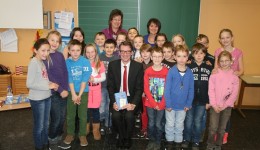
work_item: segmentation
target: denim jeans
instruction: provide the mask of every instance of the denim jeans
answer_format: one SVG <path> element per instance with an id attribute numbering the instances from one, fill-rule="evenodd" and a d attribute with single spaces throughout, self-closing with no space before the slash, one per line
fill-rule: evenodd
<path id="1" fill-rule="evenodd" d="M 62 135 L 63 134 L 63 130 L 64 124 L 66 118 L 66 114 L 67 98 L 62 98 L 58 92 L 54 92 L 53 94 L 52 92 L 51 101 L 52 101 L 51 104 L 50 118 L 49 133 L 49 138 L 53 139 L 57 137 Z"/>
<path id="2" fill-rule="evenodd" d="M 33 128 L 33 135 L 34 139 L 35 147 L 39 149 L 43 148 L 43 146 L 48 144 L 48 135 L 49 121 L 51 102 L 51 98 L 47 98 L 43 100 L 30 100 L 30 103 L 33 114 L 34 127 Z"/>
<path id="3" fill-rule="evenodd" d="M 155 141 L 158 144 L 160 144 L 163 131 L 163 126 L 162 122 L 164 115 L 164 110 L 157 110 L 152 108 L 146 107 L 147 108 L 148 120 L 148 137 L 151 141 Z"/>
<path id="4" fill-rule="evenodd" d="M 227 108 L 223 110 L 219 113 L 216 113 L 212 107 L 210 110 L 210 120 L 209 127 L 208 140 L 207 142 L 209 147 L 220 146 L 222 145 L 224 133 L 225 133 L 226 126 L 229 119 L 231 115 L 231 112 L 232 108 L 231 107 L 227 107 Z M 217 139 L 215 142 L 214 138 L 217 133 Z"/>
<path id="5" fill-rule="evenodd" d="M 87 113 L 87 123 L 90 123 L 90 120 L 92 120 L 92 123 L 100 123 L 100 117 L 99 108 L 88 108 Z"/>
<path id="6" fill-rule="evenodd" d="M 184 122 L 186 114 L 187 113 L 183 110 L 171 110 L 170 112 L 166 110 L 165 111 L 166 120 L 165 131 L 166 135 L 166 139 L 168 142 L 172 142 L 173 141 L 179 143 L 183 141 L 183 138 Z"/>
<path id="7" fill-rule="evenodd" d="M 99 110 L 100 114 L 100 121 L 106 120 L 105 121 L 105 125 L 106 127 L 110 127 L 112 125 L 111 121 L 112 123 L 111 114 L 109 117 L 109 105 L 110 101 L 108 92 L 107 88 L 102 88 L 101 90 L 102 94 L 102 98 L 101 103 Z M 110 116 L 110 120 L 109 118 Z"/>
<path id="8" fill-rule="evenodd" d="M 201 133 L 202 120 L 204 115 L 206 106 L 204 105 L 193 105 L 191 109 L 186 112 L 186 115 L 184 125 L 184 132 L 183 137 L 184 135 L 184 140 L 191 142 L 191 141 L 195 143 L 199 143 L 200 139 Z"/>
<path id="9" fill-rule="evenodd" d="M 205 109 L 202 119 L 201 124 L 201 131 L 204 132 L 206 128 L 207 116 L 207 110 Z"/>
<path id="10" fill-rule="evenodd" d="M 66 115 L 67 123 L 67 134 L 70 135 L 75 135 L 75 120 L 76 112 L 77 110 L 79 121 L 79 131 L 78 135 L 81 136 L 86 136 L 86 129 L 87 115 L 86 111 L 87 112 L 88 94 L 88 92 L 83 92 L 82 96 L 81 97 L 81 101 L 80 105 L 74 104 L 72 100 L 72 96 L 70 91 L 69 94 L 67 104 L 67 117 Z"/>

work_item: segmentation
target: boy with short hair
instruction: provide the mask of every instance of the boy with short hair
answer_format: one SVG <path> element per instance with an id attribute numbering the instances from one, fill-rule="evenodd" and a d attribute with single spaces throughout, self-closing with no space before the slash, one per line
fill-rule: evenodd
<path id="1" fill-rule="evenodd" d="M 163 55 L 162 48 L 158 47 L 153 47 L 151 51 L 152 56 L 151 58 L 154 64 L 145 70 L 144 81 L 144 92 L 146 96 L 145 106 L 146 106 L 149 120 L 148 125 L 148 134 L 149 142 L 146 148 L 146 150 L 160 150 L 160 146 L 163 130 L 163 125 L 162 123 L 164 115 L 165 103 L 164 94 L 164 90 L 165 82 L 168 71 L 168 69 L 161 64 L 161 63 L 163 59 Z"/>
<path id="2" fill-rule="evenodd" d="M 174 46 L 172 42 L 166 41 L 163 45 L 162 47 L 164 56 L 164 60 L 162 62 L 163 65 L 169 69 L 175 65 L 176 63 L 177 62 L 173 59 L 174 53 Z"/>
<path id="3" fill-rule="evenodd" d="M 101 135 L 104 135 L 106 130 L 109 132 L 107 133 L 111 133 L 110 126 L 111 128 L 111 117 L 109 120 L 109 105 L 110 101 L 107 89 L 107 80 L 106 80 L 101 83 L 102 90 L 101 88 L 102 97 L 101 104 L 99 109 L 100 115 L 101 128 L 100 129 Z M 119 57 L 113 54 L 115 50 L 116 46 L 116 44 L 115 40 L 111 39 L 107 39 L 105 42 L 104 47 L 104 53 L 100 54 L 99 57 L 102 62 L 103 62 L 105 67 L 106 73 L 107 75 L 107 71 L 109 62 L 119 59 Z"/>
<path id="4" fill-rule="evenodd" d="M 83 146 L 87 146 L 88 144 L 86 137 L 87 106 L 88 96 L 88 85 L 86 84 L 88 81 L 92 72 L 91 64 L 90 63 L 87 59 L 80 55 L 81 53 L 81 43 L 77 40 L 72 39 L 69 43 L 68 46 L 69 54 L 72 56 L 66 60 L 66 64 L 68 72 L 69 84 L 69 94 L 67 104 L 67 135 L 65 139 L 61 145 L 59 146 L 63 149 L 67 149 L 71 147 L 70 143 L 74 140 L 75 132 L 75 119 L 76 111 L 78 111 L 79 123 L 79 133 L 80 145 Z"/>
<path id="5" fill-rule="evenodd" d="M 97 32 L 95 36 L 95 38 L 94 43 L 95 43 L 97 48 L 98 54 L 100 54 L 104 53 L 104 45 L 106 38 L 105 34 L 102 32 Z"/>
<path id="6" fill-rule="evenodd" d="M 167 144 L 167 150 L 173 149 L 174 145 L 176 150 L 181 150 L 181 142 L 183 141 L 183 137 L 184 121 L 186 115 L 186 111 L 187 111 L 191 108 L 194 95 L 194 81 L 192 72 L 190 68 L 186 66 L 187 61 L 188 59 L 189 53 L 188 49 L 181 45 L 177 45 L 175 51 L 175 59 L 177 64 L 170 69 L 167 76 L 166 80 L 166 84 L 164 93 L 166 104 L 166 112 L 165 110 L 166 122 L 165 129 Z"/>
<path id="7" fill-rule="evenodd" d="M 145 43 L 141 46 L 140 50 L 141 56 L 141 60 L 137 62 L 139 62 L 143 64 L 143 67 L 144 71 L 149 67 L 153 65 L 153 63 L 151 59 L 151 48 L 152 48 L 150 44 L 147 44 Z M 148 119 L 147 112 L 145 104 L 146 98 L 144 94 L 142 96 L 142 108 L 141 117 L 141 121 L 142 127 L 141 125 L 141 130 L 137 135 L 138 137 L 145 138 L 147 137 L 147 133 Z"/>
<path id="8" fill-rule="evenodd" d="M 187 112 L 184 125 L 185 125 L 184 130 L 184 139 L 182 145 L 183 148 L 188 148 L 190 143 L 192 142 L 192 149 L 195 150 L 199 150 L 199 145 L 201 133 L 202 132 L 201 127 L 203 124 L 202 120 L 206 109 L 208 109 L 210 105 L 209 106 L 208 85 L 209 77 L 213 68 L 204 61 L 204 57 L 206 56 L 207 52 L 207 50 L 205 46 L 199 43 L 197 43 L 192 46 L 192 55 L 195 60 L 192 60 L 191 64 L 188 65 L 192 72 L 193 72 L 194 80 L 194 97 L 191 109 L 187 111 Z"/>

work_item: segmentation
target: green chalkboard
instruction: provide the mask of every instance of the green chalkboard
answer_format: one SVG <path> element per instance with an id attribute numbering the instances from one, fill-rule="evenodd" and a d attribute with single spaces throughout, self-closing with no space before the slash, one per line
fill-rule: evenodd
<path id="1" fill-rule="evenodd" d="M 127 30 L 128 28 L 133 27 L 139 27 L 140 24 L 139 32 L 143 35 L 147 34 L 147 30 L 146 25 L 149 19 L 154 17 L 159 19 L 162 24 L 161 33 L 165 33 L 170 41 L 173 34 L 177 34 L 179 33 L 183 35 L 189 47 L 193 45 L 198 32 L 199 16 L 200 4 L 200 0 L 78 0 L 79 16 L 79 26 L 83 28 L 86 36 L 86 42 L 93 42 L 95 33 L 100 31 L 108 26 L 108 19 L 110 11 L 117 8 L 123 11 L 124 17 L 123 28 Z"/>
<path id="2" fill-rule="evenodd" d="M 131 27 L 136 27 L 137 23 L 137 19 L 138 1 L 136 0 L 79 0 L 78 3 L 79 22 L 79 26 L 83 29 L 86 36 L 85 38 L 85 42 L 93 42 L 95 34 L 103 29 L 108 27 L 108 21 L 111 10 L 115 9 L 119 9 L 123 12 L 124 16 L 123 23 L 123 28 L 127 30 Z"/>

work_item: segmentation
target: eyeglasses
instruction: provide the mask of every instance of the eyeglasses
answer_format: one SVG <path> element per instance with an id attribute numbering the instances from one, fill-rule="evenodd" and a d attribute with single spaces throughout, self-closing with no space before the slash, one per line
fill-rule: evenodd
<path id="1" fill-rule="evenodd" d="M 120 50 L 120 53 L 123 54 L 129 54 L 133 51 L 124 51 Z"/>

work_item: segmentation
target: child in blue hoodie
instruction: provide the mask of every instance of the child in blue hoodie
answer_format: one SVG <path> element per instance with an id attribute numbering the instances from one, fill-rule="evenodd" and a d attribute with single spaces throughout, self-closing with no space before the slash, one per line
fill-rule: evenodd
<path id="1" fill-rule="evenodd" d="M 80 55 L 81 53 L 81 43 L 77 40 L 71 40 L 68 45 L 69 54 L 72 56 L 66 60 L 66 64 L 68 72 L 69 90 L 69 94 L 67 104 L 67 118 L 66 116 L 67 123 L 67 135 L 65 139 L 59 146 L 60 148 L 64 149 L 68 149 L 71 147 L 70 143 L 74 140 L 75 132 L 75 118 L 76 112 L 78 113 L 79 121 L 79 134 L 80 145 L 83 146 L 87 146 L 88 144 L 86 137 L 87 110 L 88 98 L 88 94 L 89 88 L 87 83 L 89 81 L 92 70 L 90 62 L 87 59 Z"/>
<path id="2" fill-rule="evenodd" d="M 177 64 L 170 69 L 167 76 L 166 80 L 166 84 L 164 93 L 165 93 L 166 108 L 165 112 L 166 118 L 166 122 L 165 129 L 166 135 L 167 145 L 166 149 L 173 149 L 174 145 L 176 150 L 181 150 L 181 142 L 183 141 L 184 119 L 185 121 L 186 111 L 191 108 L 194 95 L 194 83 L 193 74 L 190 68 L 186 67 L 186 63 L 188 59 L 189 53 L 188 49 L 183 46 L 177 45 L 175 52 L 175 59 Z"/>

